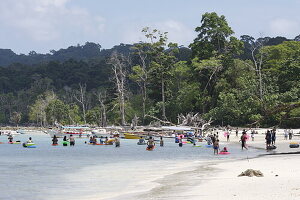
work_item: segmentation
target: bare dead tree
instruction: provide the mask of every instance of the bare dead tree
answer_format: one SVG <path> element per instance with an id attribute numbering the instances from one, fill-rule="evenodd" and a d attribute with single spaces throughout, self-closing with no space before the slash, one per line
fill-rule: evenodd
<path id="1" fill-rule="evenodd" d="M 133 49 L 135 49 L 140 61 L 140 65 L 139 72 L 137 72 L 134 74 L 135 78 L 134 78 L 140 89 L 142 96 L 142 104 L 143 118 L 143 122 L 146 114 L 146 110 L 147 92 L 148 78 L 148 74 L 149 62 L 147 62 L 148 57 L 147 53 L 145 53 L 143 49 L 145 47 L 142 45 L 138 45 L 138 46 Z"/>
<path id="2" fill-rule="evenodd" d="M 127 58 L 123 55 L 116 52 L 113 52 L 109 60 L 108 64 L 111 64 L 114 75 L 113 79 L 114 81 L 117 92 L 118 100 L 119 104 L 119 108 L 121 120 L 121 124 L 122 126 L 126 124 L 125 117 L 125 94 L 126 90 L 125 85 L 127 73 L 126 68 L 127 67 L 129 63 L 129 59 Z"/>
<path id="3" fill-rule="evenodd" d="M 73 96 L 77 102 L 81 104 L 82 109 L 83 113 L 83 116 L 84 124 L 86 124 L 86 84 L 83 84 L 79 83 L 79 91 L 75 92 Z"/>
<path id="4" fill-rule="evenodd" d="M 259 94 L 261 101 L 263 98 L 263 88 L 262 71 L 262 67 L 264 54 L 261 51 L 258 55 L 259 50 L 263 47 L 268 40 L 266 39 L 261 38 L 254 41 L 252 41 L 251 44 L 251 54 L 253 63 L 255 67 L 256 75 L 258 76 L 259 86 Z"/>
<path id="5" fill-rule="evenodd" d="M 97 91 L 95 94 L 97 97 L 99 104 L 100 102 L 101 112 L 101 125 L 102 127 L 106 127 L 107 125 L 107 114 L 105 102 L 107 98 L 107 96 L 106 91 Z"/>

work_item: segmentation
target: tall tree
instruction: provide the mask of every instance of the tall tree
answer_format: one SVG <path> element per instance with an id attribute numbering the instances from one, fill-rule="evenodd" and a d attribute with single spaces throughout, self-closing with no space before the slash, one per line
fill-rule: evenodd
<path id="1" fill-rule="evenodd" d="M 224 52 L 228 37 L 234 33 L 230 26 L 228 24 L 224 15 L 219 16 L 214 12 L 211 13 L 206 13 L 202 15 L 201 23 L 202 23 L 200 27 L 196 27 L 195 31 L 199 34 L 194 40 L 194 41 L 190 46 L 193 52 L 193 55 L 198 57 L 201 59 L 207 59 L 217 54 L 218 56 Z"/>
<path id="2" fill-rule="evenodd" d="M 116 52 L 114 52 L 111 56 L 108 63 L 112 66 L 113 76 L 114 74 L 113 78 L 117 92 L 118 100 L 119 104 L 119 108 L 121 120 L 121 125 L 125 125 L 126 124 L 125 115 L 125 98 L 126 86 L 125 88 L 127 73 L 127 67 L 129 63 L 129 60 L 123 55 Z"/>

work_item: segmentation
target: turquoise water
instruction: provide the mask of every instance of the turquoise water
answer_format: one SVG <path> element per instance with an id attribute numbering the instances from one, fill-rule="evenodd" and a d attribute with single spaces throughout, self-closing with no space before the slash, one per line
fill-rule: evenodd
<path id="1" fill-rule="evenodd" d="M 23 148 L 21 144 L 7 144 L 7 137 L 0 135 L 0 141 L 6 144 L 0 144 L 0 189 L 1 187 L 0 199 L 4 199 L 8 200 L 13 199 L 48 200 L 71 199 L 118 199 L 118 196 L 126 196 L 130 199 L 128 196 L 148 191 L 161 185 L 158 180 L 162 180 L 179 172 L 192 170 L 199 166 L 202 162 L 244 158 L 249 157 L 254 157 L 262 152 L 258 150 L 252 149 L 248 151 L 241 151 L 240 146 L 236 145 L 232 145 L 228 147 L 231 154 L 226 156 L 222 155 L 214 156 L 212 148 L 198 147 L 194 147 L 190 144 L 186 144 L 181 148 L 175 143 L 173 139 L 165 139 L 165 146 L 160 148 L 158 144 L 153 151 L 145 151 L 146 145 L 136 145 L 137 140 L 121 140 L 121 147 L 117 148 L 113 146 L 95 146 L 85 144 L 86 138 L 76 139 L 76 143 L 74 147 L 55 146 L 51 146 L 51 138 L 46 135 L 31 135 L 33 141 L 37 144 L 37 148 L 33 149 Z M 14 140 L 26 141 L 30 135 L 20 135 L 14 137 Z M 205 146 L 205 142 L 196 144 Z M 137 199 L 143 199 L 140 195 Z"/>

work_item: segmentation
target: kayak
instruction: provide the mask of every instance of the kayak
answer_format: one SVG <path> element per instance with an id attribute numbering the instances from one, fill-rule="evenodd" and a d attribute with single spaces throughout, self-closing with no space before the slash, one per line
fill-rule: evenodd
<path id="1" fill-rule="evenodd" d="M 155 146 L 153 145 L 151 148 L 147 147 L 146 150 L 151 151 L 153 150 Z"/>
<path id="2" fill-rule="evenodd" d="M 8 144 L 21 144 L 21 142 L 20 141 L 17 141 L 13 142 L 8 142 Z"/>
<path id="3" fill-rule="evenodd" d="M 227 155 L 231 153 L 229 152 L 222 152 L 222 151 L 218 153 L 221 155 Z"/>
<path id="4" fill-rule="evenodd" d="M 299 144 L 293 143 L 292 143 L 288 146 L 291 148 L 299 148 Z"/>
<path id="5" fill-rule="evenodd" d="M 58 146 L 58 144 L 52 144 L 52 146 Z"/>
<path id="6" fill-rule="evenodd" d="M 28 148 L 36 148 L 36 144 L 34 143 L 23 143 L 23 147 Z"/>
<path id="7" fill-rule="evenodd" d="M 203 147 L 199 145 L 197 146 L 192 146 L 195 147 Z"/>

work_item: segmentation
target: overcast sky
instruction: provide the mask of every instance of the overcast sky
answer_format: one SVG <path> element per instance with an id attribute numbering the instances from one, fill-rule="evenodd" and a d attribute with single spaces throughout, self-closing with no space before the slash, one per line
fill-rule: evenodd
<path id="1" fill-rule="evenodd" d="M 169 37 L 170 41 L 186 46 L 193 41 L 195 35 L 194 28 L 200 25 L 201 15 L 207 12 L 216 12 L 220 15 L 225 15 L 229 24 L 235 32 L 236 36 L 247 34 L 255 37 L 264 36 L 284 36 L 289 38 L 293 38 L 300 34 L 300 0 L 208 0 L 151 0 L 147 1 L 141 0 L 48 0 L 0 0 L 0 48 L 8 48 L 18 53 L 28 54 L 29 51 L 34 50 L 40 53 L 46 53 L 53 49 L 57 50 L 61 48 L 65 48 L 71 45 L 83 44 L 87 41 L 99 43 L 104 48 L 110 48 L 115 45 L 122 43 L 131 43 L 140 41 L 144 39 L 141 33 L 141 29 L 147 26 L 169 32 Z"/>

